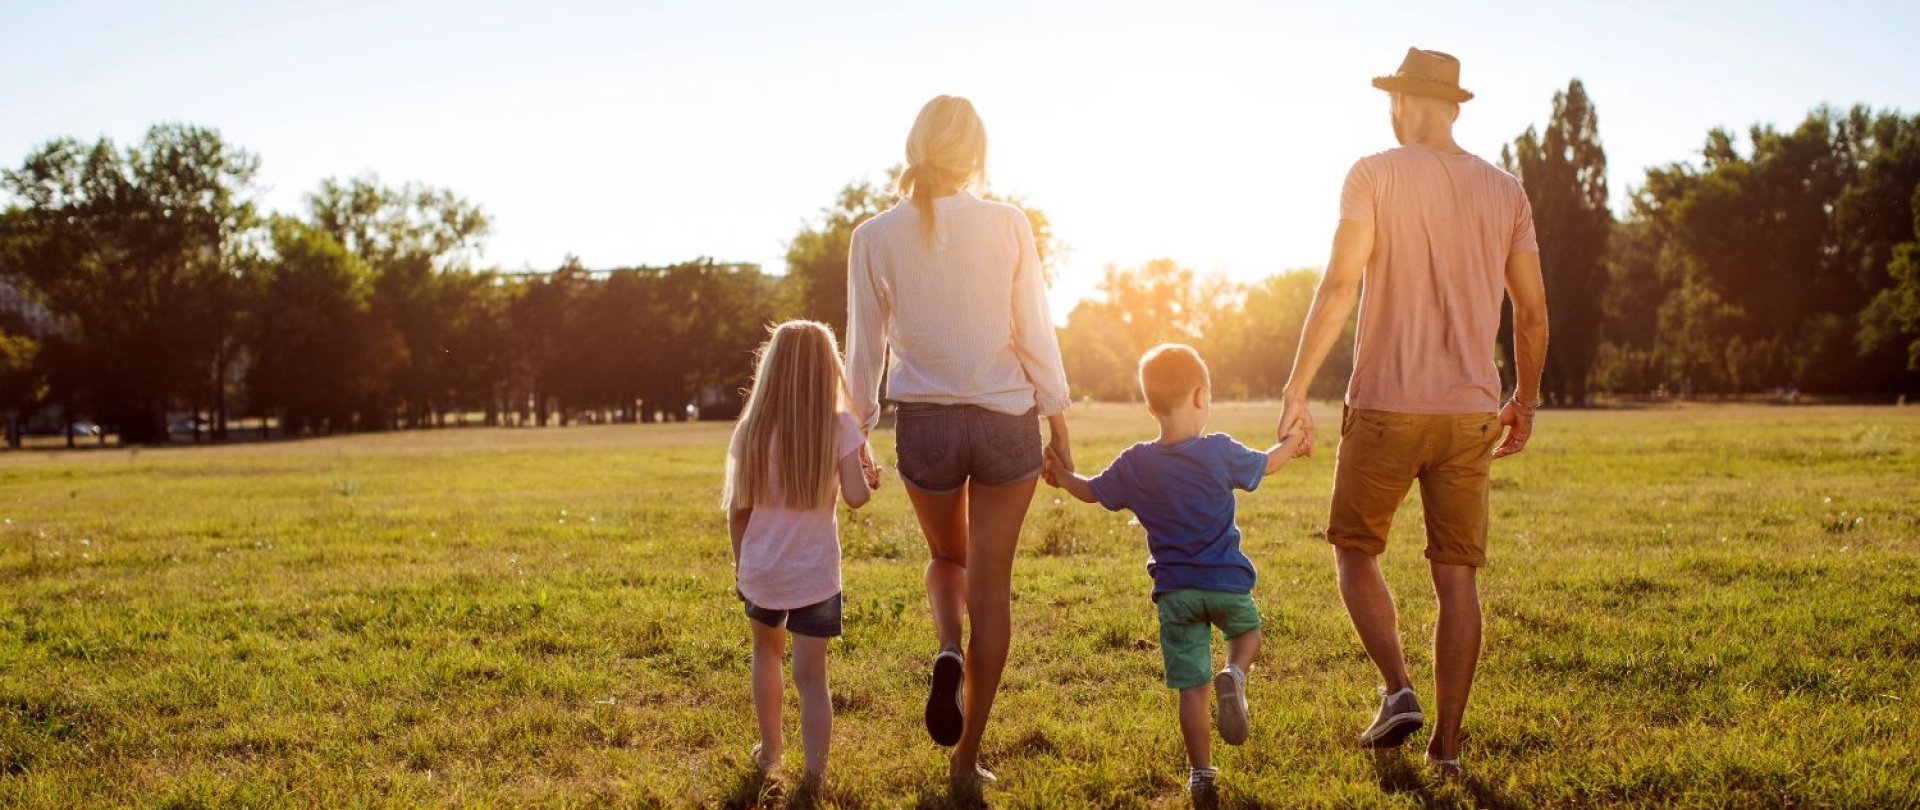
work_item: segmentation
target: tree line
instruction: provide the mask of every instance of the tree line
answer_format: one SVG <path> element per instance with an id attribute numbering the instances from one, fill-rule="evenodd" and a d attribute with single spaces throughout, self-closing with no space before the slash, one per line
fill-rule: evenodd
<path id="1" fill-rule="evenodd" d="M 364 177 L 324 180 L 298 213 L 264 212 L 252 196 L 260 159 L 205 127 L 156 125 L 138 145 L 54 139 L 0 176 L 0 412 L 19 419 L 38 412 L 105 423 L 127 443 L 162 441 L 182 413 L 196 435 L 223 437 L 234 420 L 253 418 L 285 435 L 431 427 L 472 420 L 491 425 L 631 421 L 731 413 L 767 324 L 783 317 L 816 317 L 844 334 L 847 249 L 853 228 L 892 203 L 887 185 L 853 182 L 788 242 L 786 274 L 768 275 L 754 265 L 700 259 L 667 266 L 590 270 L 571 258 L 553 271 L 514 273 L 474 265 L 490 224 L 484 210 L 449 191 Z M 1530 128 L 1501 150 L 1500 164 L 1521 179 L 1534 209 L 1555 334 L 1543 391 L 1555 405 L 1588 405 L 1596 394 L 1719 395 L 1772 391 L 1890 396 L 1920 392 L 1920 119 L 1863 107 L 1815 109 L 1793 129 L 1711 130 L 1698 158 L 1649 169 L 1620 217 L 1612 213 L 1596 108 L 1578 79 L 1554 97 L 1545 128 Z M 1059 338 L 1075 394 L 1101 399 L 1134 399 L 1134 361 L 1149 346 L 1169 339 L 1192 343 L 1207 355 L 1223 397 L 1278 395 L 1320 272 L 1301 268 L 1243 284 L 1201 275 L 1168 258 L 1104 271 L 1095 296 L 1068 311 Z M 1350 335 L 1329 359 L 1314 396 L 1337 397 L 1351 358 Z M 1050 273 L 1062 252 L 1043 211 L 1009 197 L 1027 211 Z"/>
<path id="2" fill-rule="evenodd" d="M 284 435 L 445 426 L 449 420 L 536 424 L 680 417 L 709 390 L 742 384 L 750 354 L 775 311 L 780 282 L 751 265 L 698 260 L 668 266 L 589 271 L 572 258 L 553 272 L 517 274 L 471 266 L 490 224 L 483 210 L 448 191 L 412 185 L 386 186 L 372 176 L 322 182 L 299 215 L 262 212 L 249 196 L 259 160 L 207 128 L 162 124 L 131 148 L 66 139 L 49 142 L 0 178 L 12 202 L 0 215 L 0 281 L 12 305 L 0 308 L 0 411 L 17 418 L 41 410 L 104 422 L 127 443 L 164 441 L 181 413 L 194 433 L 224 439 L 232 419 L 262 417 Z"/>

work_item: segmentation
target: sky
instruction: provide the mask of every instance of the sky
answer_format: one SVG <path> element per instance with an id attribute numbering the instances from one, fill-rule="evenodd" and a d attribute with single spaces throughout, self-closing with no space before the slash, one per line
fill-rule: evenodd
<path id="1" fill-rule="evenodd" d="M 1820 103 L 1920 111 L 1910 51 L 1920 32 L 1920 3 L 1687 2 L 1525 3 L 1048 2 L 894 3 L 696 2 L 40 2 L 0 1 L 0 166 L 16 166 L 34 146 L 61 135 L 133 144 L 157 121 L 207 125 L 262 158 L 258 195 L 265 207 L 295 214 L 321 179 L 373 173 L 386 183 L 419 182 L 450 189 L 485 208 L 494 223 L 481 263 L 510 270 L 553 269 L 570 253 L 594 269 L 700 258 L 755 262 L 780 273 L 786 241 L 848 181 L 885 177 L 921 104 L 942 92 L 970 97 L 988 126 L 990 187 L 1017 194 L 1047 212 L 1068 252 L 1051 294 L 1056 318 L 1093 289 L 1103 267 L 1170 257 L 1193 269 L 1243 280 L 1325 263 L 1342 176 L 1355 158 L 1393 146 L 1385 96 L 1368 79 L 1392 72 L 1410 45 L 1452 52 L 1463 61 L 1462 84 L 1478 96 L 1463 107 L 1456 140 L 1488 160 L 1529 125 L 1545 124 L 1554 93 L 1579 77 L 1596 105 L 1617 212 L 1650 166 L 1695 159 L 1711 127 L 1793 126 Z"/>

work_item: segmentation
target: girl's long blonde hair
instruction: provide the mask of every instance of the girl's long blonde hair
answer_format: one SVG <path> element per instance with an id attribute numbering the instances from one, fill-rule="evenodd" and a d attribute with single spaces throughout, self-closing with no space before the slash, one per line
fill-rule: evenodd
<path id="1" fill-rule="evenodd" d="M 735 430 L 739 456 L 730 455 L 723 504 L 732 510 L 764 505 L 813 510 L 832 505 L 836 492 L 834 486 L 837 412 L 847 397 L 845 374 L 832 329 L 815 321 L 795 320 L 779 324 L 760 348 L 753 385 Z M 770 504 L 769 472 L 776 478 L 784 504 Z M 778 469 L 770 467 L 770 460 L 777 460 Z"/>
<path id="2" fill-rule="evenodd" d="M 987 137 L 983 123 L 969 101 L 963 97 L 940 95 L 923 106 L 908 136 L 906 147 L 907 165 L 898 180 L 898 193 L 912 202 L 921 215 L 923 233 L 931 243 L 935 234 L 934 198 L 951 194 L 984 178 L 987 146 Z"/>

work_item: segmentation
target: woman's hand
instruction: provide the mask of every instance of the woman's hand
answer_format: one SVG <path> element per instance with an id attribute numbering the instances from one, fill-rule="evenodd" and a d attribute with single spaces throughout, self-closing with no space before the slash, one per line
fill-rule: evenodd
<path id="1" fill-rule="evenodd" d="M 859 452 L 859 458 L 863 476 L 869 489 L 876 490 L 881 486 L 881 468 L 872 458 L 870 445 L 862 443 Z"/>
<path id="2" fill-rule="evenodd" d="M 1059 468 L 1071 473 L 1076 470 L 1071 453 L 1068 425 L 1064 414 L 1056 414 L 1048 417 L 1050 437 L 1046 450 L 1052 454 Z M 1053 478 L 1043 468 L 1043 474 L 1049 475 L 1048 483 L 1058 486 L 1058 482 Z"/>

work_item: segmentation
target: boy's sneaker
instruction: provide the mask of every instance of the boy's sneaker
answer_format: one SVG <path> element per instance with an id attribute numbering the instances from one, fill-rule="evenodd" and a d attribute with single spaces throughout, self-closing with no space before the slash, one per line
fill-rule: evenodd
<path id="1" fill-rule="evenodd" d="M 931 684 L 925 708 L 925 725 L 932 740 L 941 746 L 951 746 L 958 742 L 963 728 L 963 705 L 964 664 L 961 654 L 956 650 L 949 648 L 940 651 L 934 660 Z"/>
<path id="2" fill-rule="evenodd" d="M 1213 794 L 1216 790 L 1217 768 L 1191 768 L 1187 785 L 1188 791 L 1196 797 Z"/>
<path id="3" fill-rule="evenodd" d="M 1381 707 L 1375 721 L 1358 737 L 1362 748 L 1392 748 L 1400 746 L 1406 738 L 1423 725 L 1424 717 L 1411 686 L 1404 688 L 1389 695 L 1383 687 L 1378 690 L 1382 697 Z"/>
<path id="4" fill-rule="evenodd" d="M 1245 672 L 1238 667 L 1230 663 L 1215 676 L 1213 684 L 1216 700 L 1215 723 L 1223 741 L 1231 745 L 1240 745 L 1247 739 L 1249 731 L 1248 706 L 1245 693 Z"/>

